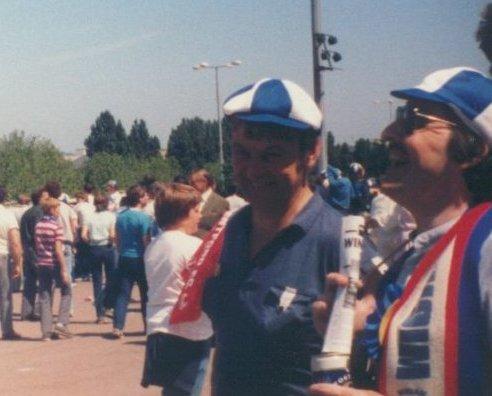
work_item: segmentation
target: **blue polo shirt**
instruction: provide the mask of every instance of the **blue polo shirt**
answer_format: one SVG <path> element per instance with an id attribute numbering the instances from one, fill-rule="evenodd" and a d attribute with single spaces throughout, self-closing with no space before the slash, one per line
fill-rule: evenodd
<path id="1" fill-rule="evenodd" d="M 145 248 L 143 241 L 144 236 L 150 233 L 150 229 L 152 220 L 148 214 L 136 208 L 130 208 L 124 210 L 118 214 L 116 222 L 116 230 L 118 238 L 118 249 L 121 257 L 138 258 L 143 257 Z"/>
<path id="2" fill-rule="evenodd" d="M 207 282 L 204 294 L 204 309 L 212 320 L 216 337 L 216 362 L 214 380 L 218 395 L 303 395 L 311 382 L 310 359 L 312 355 L 319 353 L 322 341 L 314 327 L 311 312 L 312 302 L 323 292 L 325 275 L 338 269 L 339 241 L 341 215 L 316 193 L 295 219 L 292 224 L 280 232 L 253 258 L 249 257 L 249 246 L 251 227 L 251 207 L 246 207 L 231 218 L 227 227 L 218 275 Z"/>

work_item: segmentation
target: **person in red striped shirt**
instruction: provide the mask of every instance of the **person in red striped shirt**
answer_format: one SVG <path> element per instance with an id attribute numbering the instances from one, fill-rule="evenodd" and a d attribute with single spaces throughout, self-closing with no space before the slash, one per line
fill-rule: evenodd
<path id="1" fill-rule="evenodd" d="M 54 198 L 47 198 L 41 202 L 44 215 L 40 221 L 36 224 L 34 236 L 37 260 L 36 263 L 38 272 L 39 286 L 39 293 L 41 309 L 41 323 L 42 339 L 45 341 L 64 337 L 69 339 L 72 335 L 67 326 L 69 322 L 69 317 L 71 302 L 71 280 L 67 268 L 63 251 L 63 228 L 57 219 L 60 215 L 60 201 Z M 58 321 L 53 330 L 52 301 L 54 283 L 60 287 L 61 294 L 61 298 L 58 317 Z"/>

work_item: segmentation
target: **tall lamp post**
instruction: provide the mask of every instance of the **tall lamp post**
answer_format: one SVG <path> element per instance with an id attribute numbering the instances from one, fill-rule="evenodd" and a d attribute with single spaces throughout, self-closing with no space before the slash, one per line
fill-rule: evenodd
<path id="1" fill-rule="evenodd" d="M 223 136 L 221 120 L 220 100 L 219 89 L 219 69 L 226 68 L 230 68 L 238 66 L 242 63 L 240 60 L 236 60 L 223 64 L 211 65 L 206 62 L 202 62 L 194 66 L 193 65 L 193 70 L 214 69 L 215 73 L 216 102 L 217 112 L 217 117 L 219 132 L 219 160 L 221 168 L 220 176 L 223 177 L 224 156 L 223 149 Z"/>
<path id="2" fill-rule="evenodd" d="M 389 123 L 391 123 L 393 118 L 393 109 L 394 101 L 390 99 L 388 100 L 374 100 L 373 103 L 377 105 L 388 105 L 389 117 Z"/>
<path id="3" fill-rule="evenodd" d="M 323 114 L 323 98 L 324 96 L 322 71 L 332 71 L 338 69 L 333 66 L 333 62 L 339 62 L 342 58 L 339 53 L 328 48 L 338 43 L 337 37 L 329 34 L 321 33 L 321 22 L 322 0 L 311 0 L 312 35 L 313 57 L 313 69 L 314 99 Z M 327 137 L 328 133 L 323 123 L 321 128 L 322 142 L 322 154 L 317 168 L 320 172 L 326 169 L 328 164 L 328 160 Z"/>

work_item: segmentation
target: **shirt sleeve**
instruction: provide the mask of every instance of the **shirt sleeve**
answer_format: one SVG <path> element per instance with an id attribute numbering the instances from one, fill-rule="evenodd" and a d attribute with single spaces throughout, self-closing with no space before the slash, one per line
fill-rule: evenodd
<path id="1" fill-rule="evenodd" d="M 69 218 L 72 220 L 77 220 L 78 218 L 76 211 L 74 209 L 67 205 L 67 206 L 69 209 L 68 214 L 69 212 Z"/>
<path id="2" fill-rule="evenodd" d="M 151 218 L 147 214 L 143 214 L 141 224 L 141 229 L 142 235 L 146 235 L 150 233 L 151 222 Z"/>
<path id="3" fill-rule="evenodd" d="M 56 227 L 55 236 L 55 241 L 59 241 L 63 242 L 64 238 L 64 233 L 63 226 L 59 224 L 58 225 L 57 229 Z"/>
<path id="4" fill-rule="evenodd" d="M 13 213 L 9 211 L 8 210 L 5 214 L 5 218 L 4 220 L 7 225 L 7 231 L 9 231 L 12 229 L 19 229 L 19 226 L 17 221 Z"/>

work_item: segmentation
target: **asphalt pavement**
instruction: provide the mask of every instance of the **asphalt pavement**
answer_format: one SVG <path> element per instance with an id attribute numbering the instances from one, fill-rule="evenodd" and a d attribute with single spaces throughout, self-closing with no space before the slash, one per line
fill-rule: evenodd
<path id="1" fill-rule="evenodd" d="M 88 282 L 78 282 L 73 290 L 74 302 L 74 314 L 69 328 L 74 335 L 72 339 L 41 341 L 40 322 L 20 321 L 19 314 L 21 299 L 20 293 L 14 293 L 14 329 L 24 337 L 17 341 L 0 340 L 0 396 L 22 396 L 26 395 L 49 396 L 59 395 L 70 396 L 89 395 L 156 396 L 162 394 L 159 387 L 142 388 L 140 384 L 145 350 L 145 336 L 143 330 L 143 324 L 139 310 L 138 291 L 135 286 L 133 293 L 134 301 L 130 304 L 124 338 L 116 340 L 110 338 L 112 326 L 110 317 L 107 324 L 95 324 L 96 317 L 92 301 L 92 284 Z M 57 313 L 59 290 L 55 290 L 54 312 Z"/>

